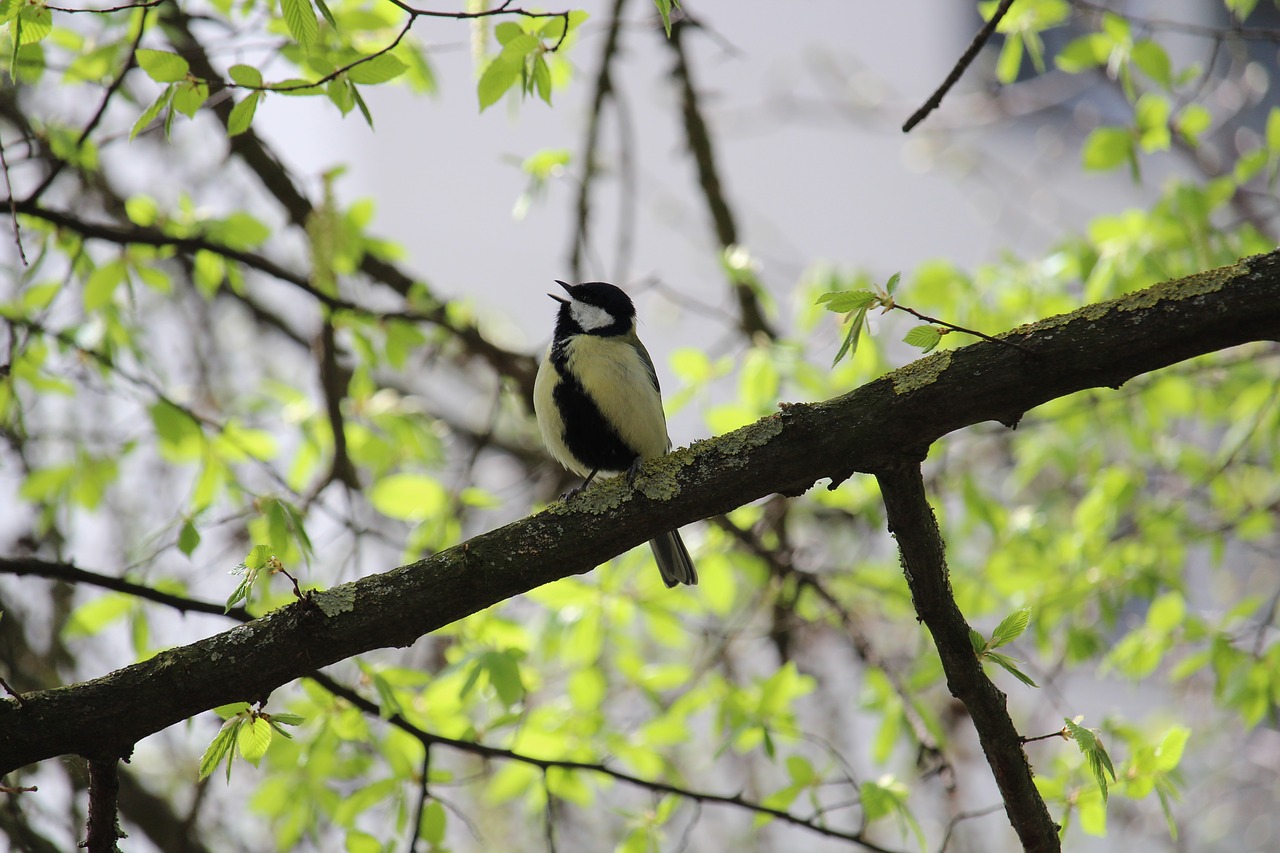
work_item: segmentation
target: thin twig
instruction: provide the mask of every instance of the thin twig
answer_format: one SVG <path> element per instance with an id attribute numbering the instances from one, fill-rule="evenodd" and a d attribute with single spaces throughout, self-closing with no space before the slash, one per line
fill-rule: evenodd
<path id="1" fill-rule="evenodd" d="M 984 817 L 996 813 L 1004 808 L 1003 804 L 997 804 L 982 809 L 960 812 L 954 815 L 949 821 L 942 841 L 937 853 L 944 853 L 957 826 L 964 821 Z"/>
<path id="2" fill-rule="evenodd" d="M 963 74 L 994 33 L 998 25 L 1015 0 L 1003 0 L 992 16 L 976 35 L 942 84 L 924 104 L 903 124 L 902 131 L 908 133 L 934 110 L 939 106 L 942 100 Z"/>
<path id="3" fill-rule="evenodd" d="M 71 14 L 83 13 L 98 14 L 104 14 L 135 9 L 148 9 L 158 6 L 166 0 L 144 0 L 144 2 L 133 3 L 107 8 L 98 9 L 92 8 L 73 8 L 54 6 L 47 6 L 48 10 Z"/>
<path id="4" fill-rule="evenodd" d="M 29 266 L 22 241 L 21 230 L 18 218 L 18 212 L 14 196 L 6 154 L 2 140 L 0 140 L 0 171 L 2 171 L 8 195 L 8 204 L 15 241 L 23 267 Z"/>
<path id="5" fill-rule="evenodd" d="M 544 831 L 547 853 L 557 853 L 554 825 L 554 811 L 555 799 L 551 791 L 548 776 L 548 770 L 544 769 L 543 774 L 543 783 L 545 800 Z"/>
<path id="6" fill-rule="evenodd" d="M 713 223 L 720 249 L 725 250 L 740 243 L 733 214 L 726 200 L 718 173 L 710 131 L 704 117 L 683 41 L 684 34 L 689 28 L 698 26 L 686 17 L 672 22 L 670 39 L 666 42 L 674 54 L 675 64 L 672 73 L 680 89 L 681 109 L 687 145 L 696 166 L 699 186 Z M 739 276 L 731 275 L 730 282 L 738 304 L 738 322 L 742 332 L 750 339 L 760 333 L 770 340 L 776 339 L 777 333 L 768 323 L 753 286 Z"/>
<path id="7" fill-rule="evenodd" d="M 573 281 L 583 280 L 582 257 L 589 244 L 590 194 L 597 172 L 597 152 L 602 115 L 607 101 L 614 96 L 611 68 L 618 51 L 622 19 L 622 12 L 627 0 L 614 0 L 598 71 L 595 80 L 582 157 L 583 165 L 576 206 L 576 222 L 570 256 L 570 267 Z"/>
<path id="8" fill-rule="evenodd" d="M 1036 356 L 1035 351 L 1017 342 L 990 336 L 984 333 L 926 315 L 912 308 L 895 303 L 891 306 L 895 309 L 904 311 L 926 322 L 946 328 L 953 331 L 971 335 L 990 342 L 1012 347 L 1028 355 Z"/>
<path id="9" fill-rule="evenodd" d="M 140 8 L 144 10 L 139 17 L 137 27 L 130 44 L 128 52 L 119 72 L 108 86 L 94 114 L 78 136 L 74 148 L 75 153 L 79 151 L 103 118 L 110 102 L 121 88 L 127 74 L 135 65 L 137 51 L 146 28 L 146 20 L 149 8 L 164 0 L 155 0 L 138 6 L 125 6 L 106 11 L 117 11 L 130 8 Z M 40 184 L 26 197 L 26 203 L 34 205 L 67 165 L 69 161 L 61 158 L 56 161 Z M 12 188 L 9 194 L 12 200 Z"/>
<path id="10" fill-rule="evenodd" d="M 419 791 L 419 798 L 413 822 L 413 826 L 406 853 L 414 853 L 420 835 L 422 821 L 427 803 L 430 798 L 429 780 L 431 760 L 431 745 L 424 745 L 424 756 L 422 764 Z"/>
<path id="11" fill-rule="evenodd" d="M 23 705 L 22 695 L 13 688 L 0 676 L 0 688 L 1 688 L 12 697 L 16 704 L 20 707 Z"/>

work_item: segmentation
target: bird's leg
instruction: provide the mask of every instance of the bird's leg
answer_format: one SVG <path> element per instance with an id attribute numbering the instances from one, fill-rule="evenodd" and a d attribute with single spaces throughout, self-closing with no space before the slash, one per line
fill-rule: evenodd
<path id="1" fill-rule="evenodd" d="M 644 461 L 641 457 L 637 456 L 625 473 L 626 480 L 628 487 L 633 487 L 635 480 Z"/>
<path id="2" fill-rule="evenodd" d="M 600 469 L 593 469 L 584 482 L 579 485 L 568 490 L 562 497 L 566 501 L 572 498 L 587 488 L 591 483 Z"/>

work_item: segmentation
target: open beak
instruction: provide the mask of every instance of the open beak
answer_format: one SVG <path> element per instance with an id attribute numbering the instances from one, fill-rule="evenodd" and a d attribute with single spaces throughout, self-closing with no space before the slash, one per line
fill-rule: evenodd
<path id="1" fill-rule="evenodd" d="M 554 300 L 562 304 L 568 304 L 571 300 L 553 293 L 548 293 L 547 295 Z M 571 286 L 564 281 L 556 280 L 556 283 L 566 290 L 572 297 Z"/>

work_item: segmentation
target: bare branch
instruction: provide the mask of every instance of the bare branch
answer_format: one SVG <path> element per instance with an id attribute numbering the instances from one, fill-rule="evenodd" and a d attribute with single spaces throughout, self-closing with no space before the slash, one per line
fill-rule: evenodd
<path id="1" fill-rule="evenodd" d="M 599 132 L 606 104 L 614 95 L 614 86 L 611 73 L 612 64 L 617 55 L 622 21 L 621 16 L 626 0 L 614 0 L 605 43 L 601 53 L 600 66 L 596 74 L 582 158 L 583 165 L 576 205 L 576 218 L 573 241 L 570 256 L 570 265 L 574 282 L 583 280 L 583 255 L 589 245 L 590 195 L 597 172 L 597 151 L 599 140 Z"/>
<path id="2" fill-rule="evenodd" d="M 671 36 L 667 43 L 675 55 L 674 77 L 680 87 L 682 113 L 687 143 L 697 169 L 698 180 L 715 229 L 720 248 L 724 250 L 740 244 L 736 223 L 724 195 L 717 169 L 711 135 L 703 115 L 684 46 L 684 35 L 689 28 L 698 26 L 685 17 L 672 22 Z M 757 296 L 750 283 L 735 278 L 731 282 L 739 308 L 739 327 L 748 338 L 761 334 L 771 339 L 777 336 L 765 318 Z"/>
<path id="3" fill-rule="evenodd" d="M 86 841 L 82 845 L 90 853 L 119 853 L 118 840 L 127 836 L 119 829 L 118 811 L 119 780 L 118 776 L 119 758 L 105 758 L 89 760 L 89 804 Z"/>
<path id="4" fill-rule="evenodd" d="M 903 124 L 902 132 L 909 132 L 940 105 L 941 101 L 963 74 L 995 32 L 997 27 L 1015 0 L 1002 0 L 991 17 L 976 35 L 942 84 L 918 110 Z"/>
<path id="5" fill-rule="evenodd" d="M 876 473 L 887 512 L 889 528 L 897 540 L 916 612 L 933 636 L 951 692 L 966 706 L 1003 798 L 1005 810 L 1026 851 L 1059 851 L 1058 829 L 1034 784 L 1033 775 L 1018 733 L 1006 710 L 1004 694 L 987 678 L 969 640 L 969 628 L 952 595 L 942 538 L 926 496 L 919 458 L 907 458 Z"/>

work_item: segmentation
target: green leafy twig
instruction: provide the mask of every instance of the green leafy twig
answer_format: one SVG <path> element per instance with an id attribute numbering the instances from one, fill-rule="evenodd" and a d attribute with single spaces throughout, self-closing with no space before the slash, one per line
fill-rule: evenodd
<path id="1" fill-rule="evenodd" d="M 980 660 L 988 660 L 1003 668 L 1029 687 L 1038 687 L 1034 680 L 1021 671 L 1017 665 L 1022 661 L 994 650 L 1010 643 L 1023 633 L 1028 626 L 1032 608 L 1026 607 L 1013 612 L 1000 622 L 989 639 L 983 637 L 982 633 L 970 628 L 970 640 L 974 650 Z"/>
<path id="2" fill-rule="evenodd" d="M 962 332 L 990 342 L 1012 347 L 1033 356 L 1032 350 L 1016 342 L 990 336 L 984 333 L 931 317 L 896 301 L 895 293 L 900 283 L 900 273 L 894 273 L 883 286 L 870 290 L 830 291 L 819 295 L 817 304 L 825 304 L 832 312 L 850 315 L 850 324 L 844 340 L 833 361 L 833 367 L 847 354 L 852 358 L 856 351 L 860 335 L 865 325 L 867 312 L 873 308 L 882 308 L 882 314 L 894 309 L 906 312 L 933 325 L 912 328 L 903 339 L 908 344 L 919 347 L 926 353 L 935 349 L 943 336 L 952 332 Z"/>
<path id="3" fill-rule="evenodd" d="M 251 708 L 248 703 L 237 703 L 213 709 L 225 722 L 204 753 L 200 762 L 199 779 L 204 780 L 226 759 L 226 779 L 229 784 L 234 753 L 238 751 L 242 757 L 256 767 L 269 747 L 275 734 L 291 739 L 292 735 L 283 729 L 281 725 L 298 726 L 305 718 L 295 714 L 268 714 L 259 708 Z"/>
<path id="4" fill-rule="evenodd" d="M 1083 716 L 1078 716 L 1073 720 L 1064 718 L 1065 725 L 1062 731 L 1062 737 L 1074 740 L 1085 757 L 1093 774 L 1105 803 L 1108 798 L 1109 792 L 1106 776 L 1110 775 L 1112 782 L 1116 781 L 1116 774 L 1111 760 L 1097 731 L 1080 726 L 1079 722 L 1083 720 Z"/>

